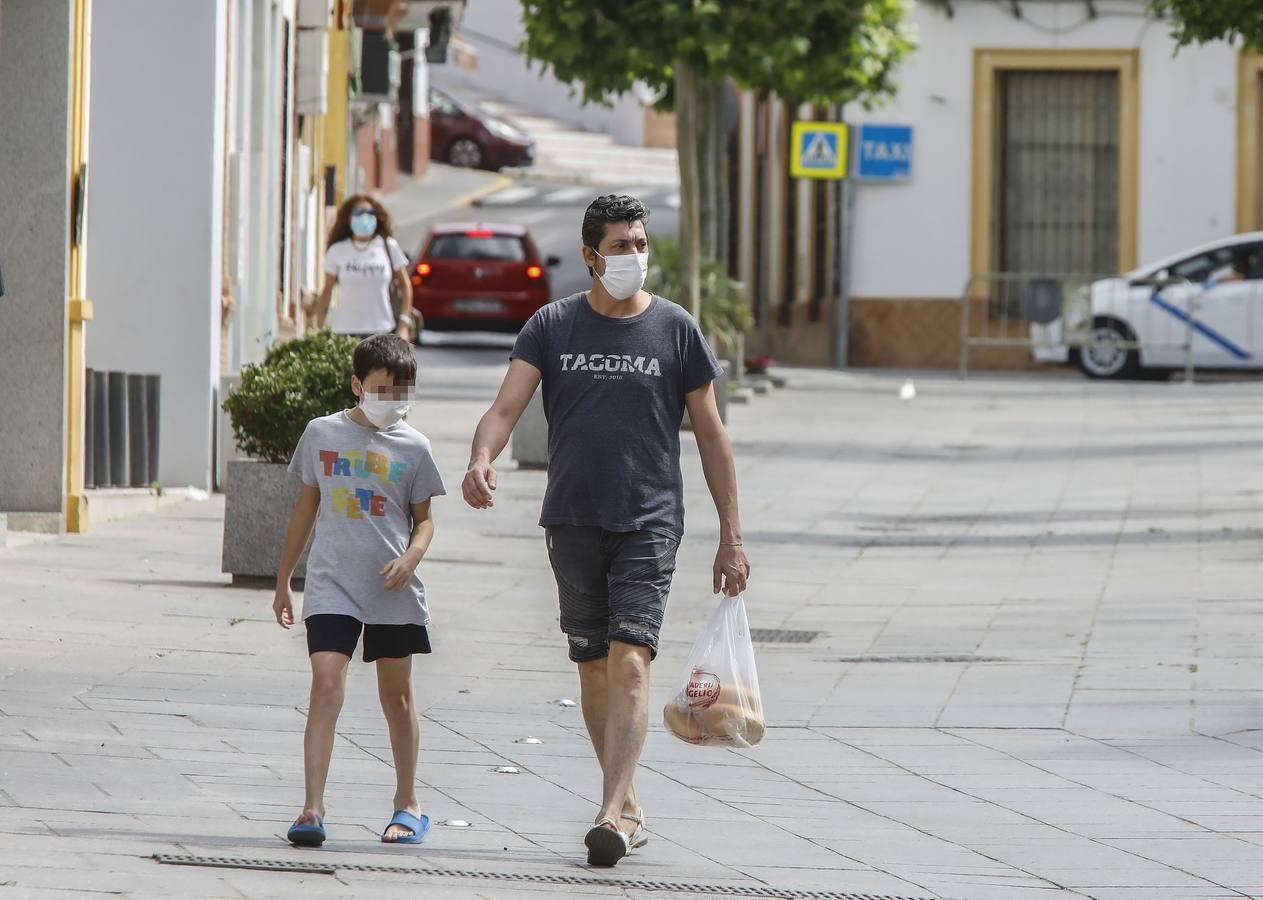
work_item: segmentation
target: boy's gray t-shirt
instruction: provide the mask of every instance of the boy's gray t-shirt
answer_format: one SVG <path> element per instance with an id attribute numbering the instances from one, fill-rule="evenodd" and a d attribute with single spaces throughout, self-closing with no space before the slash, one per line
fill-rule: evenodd
<path id="1" fill-rule="evenodd" d="M 549 476 L 539 524 L 593 526 L 616 532 L 650 530 L 663 532 L 679 540 L 684 532 L 683 483 L 680 465 L 680 431 L 687 394 L 716 379 L 723 371 L 693 317 L 676 304 L 654 295 L 646 311 L 624 319 L 597 314 L 582 292 L 543 307 L 526 323 L 511 354 L 541 370 L 544 408 L 549 427 Z"/>
<path id="2" fill-rule="evenodd" d="M 310 421 L 303 433 L 288 469 L 321 493 L 319 512 L 308 560 L 302 615 L 335 614 L 351 616 L 366 624 L 430 624 L 424 586 L 415 572 L 410 584 L 398 592 L 386 591 L 380 569 L 406 551 L 412 532 L 411 505 L 446 493 L 427 438 L 403 421 L 381 430 L 359 425 L 344 411 Z"/>

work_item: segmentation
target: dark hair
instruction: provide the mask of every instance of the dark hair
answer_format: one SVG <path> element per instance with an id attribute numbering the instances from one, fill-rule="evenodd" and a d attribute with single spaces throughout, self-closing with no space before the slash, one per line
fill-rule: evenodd
<path id="1" fill-rule="evenodd" d="M 584 246 L 596 250 L 605 238 L 605 226 L 612 222 L 642 222 L 649 217 L 649 207 L 634 197 L 629 197 L 625 194 L 609 193 L 602 194 L 589 204 L 584 212 L 584 224 L 580 231 L 584 241 Z M 591 266 L 587 266 L 587 274 L 596 275 Z"/>
<path id="2" fill-rule="evenodd" d="M 649 217 L 650 211 L 643 202 L 630 196 L 609 194 L 597 197 L 586 209 L 582 223 L 581 233 L 583 244 L 596 250 L 606 234 L 606 227 L 609 223 L 644 221 Z"/>
<path id="3" fill-rule="evenodd" d="M 350 220 L 355 207 L 364 203 L 371 204 L 376 218 L 377 226 L 376 235 L 385 238 L 393 238 L 393 223 L 389 214 L 379 201 L 366 194 L 356 194 L 347 198 L 338 209 L 334 223 L 330 229 L 326 246 L 330 246 L 341 241 L 351 238 L 353 234 L 350 227 Z"/>
<path id="4" fill-rule="evenodd" d="M 411 346 L 405 339 L 395 334 L 378 334 L 365 339 L 356 346 L 353 356 L 353 370 L 356 377 L 362 382 L 375 370 L 384 369 L 392 376 L 396 384 L 405 383 L 414 383 L 416 376 L 416 359 Z"/>

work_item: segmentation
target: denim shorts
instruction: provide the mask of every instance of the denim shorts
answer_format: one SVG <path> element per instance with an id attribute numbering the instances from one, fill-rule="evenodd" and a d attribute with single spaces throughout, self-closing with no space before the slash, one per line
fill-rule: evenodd
<path id="1" fill-rule="evenodd" d="M 558 587 L 561 629 L 568 637 L 570 659 L 576 663 L 596 661 L 608 656 L 611 640 L 648 647 L 652 658 L 657 656 L 659 634 L 675 568 L 679 542 L 670 536 L 652 531 L 610 532 L 598 527 L 554 525 L 545 528 L 549 556 Z"/>

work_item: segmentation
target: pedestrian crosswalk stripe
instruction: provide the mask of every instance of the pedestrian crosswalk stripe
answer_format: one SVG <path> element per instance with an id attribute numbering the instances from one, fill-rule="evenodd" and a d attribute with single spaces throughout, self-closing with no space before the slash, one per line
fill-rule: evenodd
<path id="1" fill-rule="evenodd" d="M 549 192 L 543 199 L 546 203 L 564 204 L 590 200 L 598 196 L 595 189 L 585 185 L 574 185 Z"/>
<path id="2" fill-rule="evenodd" d="M 534 196 L 538 193 L 538 188 L 532 186 L 516 185 L 482 198 L 477 205 L 506 205 L 516 203 Z"/>

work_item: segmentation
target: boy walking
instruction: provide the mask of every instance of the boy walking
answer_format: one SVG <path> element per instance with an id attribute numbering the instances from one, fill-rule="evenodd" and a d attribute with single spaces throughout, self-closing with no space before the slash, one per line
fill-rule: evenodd
<path id="1" fill-rule="evenodd" d="M 326 838 L 324 793 L 349 664 L 363 632 L 363 661 L 376 663 L 379 697 L 388 725 L 397 783 L 391 819 L 382 836 L 382 842 L 416 844 L 424 839 L 431 823 L 421 812 L 414 788 L 420 735 L 410 683 L 412 654 L 431 652 L 425 589 L 415 571 L 435 534 L 430 499 L 446 493 L 426 437 L 402 421 L 416 374 L 416 361 L 409 343 L 396 335 L 380 334 L 362 341 L 355 350 L 352 389 L 361 402 L 355 407 L 308 423 L 288 469 L 302 480 L 301 492 L 293 510 L 281 562 L 273 608 L 280 627 L 289 629 L 294 623 L 294 597 L 289 582 L 314 525 L 315 535 L 308 561 L 303 610 L 312 675 L 309 711 L 304 741 L 305 803 L 287 836 L 297 846 L 320 846 Z"/>

